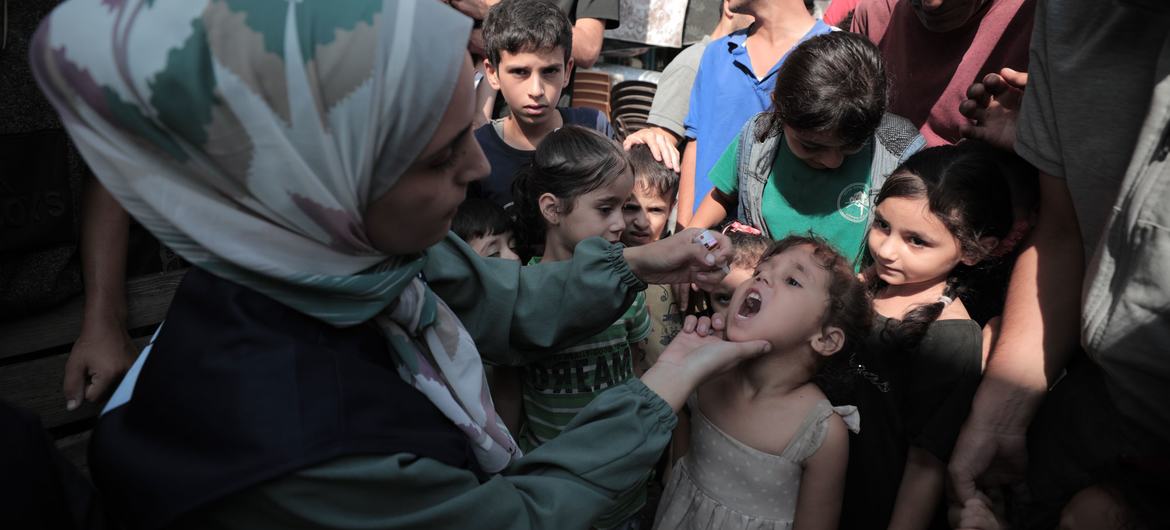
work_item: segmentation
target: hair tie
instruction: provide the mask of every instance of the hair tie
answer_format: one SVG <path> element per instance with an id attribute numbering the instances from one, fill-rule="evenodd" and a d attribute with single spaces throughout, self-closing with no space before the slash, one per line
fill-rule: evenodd
<path id="1" fill-rule="evenodd" d="M 989 252 L 990 256 L 998 258 L 1010 254 L 1029 232 L 1032 225 L 1029 219 L 1021 219 L 1014 222 L 1012 227 L 1007 235 L 1002 239 L 996 247 Z"/>
<path id="2" fill-rule="evenodd" d="M 726 234 L 736 232 L 753 235 L 762 235 L 762 231 L 752 226 L 741 223 L 737 221 L 734 221 L 723 228 L 723 233 Z"/>
<path id="3" fill-rule="evenodd" d="M 940 296 L 937 302 L 945 304 L 944 305 L 944 307 L 949 305 L 953 302 L 953 298 L 943 295 L 941 296 Z"/>

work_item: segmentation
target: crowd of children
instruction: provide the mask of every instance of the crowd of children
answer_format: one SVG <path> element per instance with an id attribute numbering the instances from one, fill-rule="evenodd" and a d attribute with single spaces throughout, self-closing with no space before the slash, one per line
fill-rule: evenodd
<path id="1" fill-rule="evenodd" d="M 689 0 L 721 4 L 716 31 L 667 67 L 646 128 L 620 139 L 603 111 L 561 105 L 576 68 L 593 64 L 619 13 L 617 0 L 441 0 L 475 20 L 469 51 L 477 73 L 475 120 L 427 169 L 446 170 L 477 144 L 491 168 L 484 179 L 468 175 L 466 198 L 455 211 L 450 230 L 480 257 L 514 261 L 512 270 L 588 256 L 588 239 L 628 247 L 647 246 L 682 230 L 722 231 L 732 246 L 722 281 L 714 286 L 651 284 L 635 295 L 617 321 L 540 355 L 494 356 L 483 364 L 488 391 L 507 433 L 499 433 L 501 462 L 569 439 L 583 412 L 604 392 L 672 363 L 672 344 L 697 347 L 707 340 L 768 342 L 770 350 L 704 381 L 689 395 L 658 468 L 631 474 L 630 489 L 601 491 L 611 504 L 602 515 L 573 523 L 600 529 L 837 529 L 1170 528 L 1160 501 L 1170 483 L 1170 463 L 1165 458 L 1166 401 L 1147 397 L 1152 387 L 1167 389 L 1165 263 L 1170 263 L 1165 215 L 1141 199 L 1165 196 L 1170 114 L 1153 112 L 1136 140 L 1147 89 L 1155 85 L 1154 104 L 1169 108 L 1170 10 L 1150 0 L 1118 0 L 1105 7 L 1052 0 L 834 0 L 821 21 L 805 0 Z M 125 373 L 129 359 L 102 369 L 87 327 L 66 370 L 70 411 Z M 1020 469 L 990 470 L 994 459 L 1041 455 L 1024 481 Z M 1121 95 L 1102 106 L 1096 76 Z M 603 474 L 609 461 L 584 451 L 592 471 Z M 40 154 L 15 148 L 8 158 L 31 161 Z M 1013 351 L 1026 349 L 1045 366 L 1024 363 Z M 1032 66 L 1031 108 L 1020 109 Z M 1057 404 L 1042 411 L 1027 390 Z M 1124 56 L 1107 46 L 1125 32 Z M 536 290 L 555 307 L 563 293 Z M 1036 303 L 1010 310 L 1012 294 Z M 1093 428 L 1117 430 L 1089 444 Z M 1082 318 L 1082 353 L 1075 342 L 1076 318 Z M 117 238 L 103 257 L 125 254 Z M 63 134 L 39 139 L 65 149 Z M 106 290 L 86 276 L 86 293 Z M 35 268 L 12 266 L 0 279 Z M 1000 432 L 994 411 L 1007 412 Z M 96 202 L 85 219 L 99 218 Z"/>
<path id="2" fill-rule="evenodd" d="M 631 247 L 651 243 L 686 225 L 722 230 L 731 237 L 735 256 L 720 287 L 695 293 L 686 286 L 651 285 L 609 329 L 528 366 L 492 368 L 492 396 L 526 450 L 553 438 L 598 392 L 645 372 L 683 328 L 740 340 L 765 339 L 773 351 L 703 384 L 688 402 L 689 420 L 681 422 L 657 480 L 664 489 L 657 506 L 646 506 L 647 483 L 616 497 L 613 511 L 592 523 L 596 528 L 638 528 L 638 510 L 654 513 L 654 528 L 1000 528 L 1006 505 L 984 496 L 955 505 L 948 522 L 945 469 L 981 379 L 1001 312 L 1012 261 L 1036 214 L 1035 170 L 1013 155 L 973 139 L 929 148 L 917 124 L 889 112 L 890 80 L 881 49 L 865 37 L 844 31 L 824 31 L 819 20 L 782 55 L 771 73 L 770 107 L 749 119 L 699 178 L 714 187 L 680 208 L 678 162 L 649 134 L 618 147 L 604 115 L 594 110 L 555 107 L 573 67 L 569 19 L 543 0 L 504 0 L 491 11 L 484 25 L 486 79 L 503 97 L 508 111 L 474 132 L 494 168 L 488 180 L 473 185 L 455 220 L 454 231 L 482 255 L 534 263 L 570 259 L 577 243 L 596 236 Z M 1118 488 L 1082 492 L 1136 521 Z M 757 25 L 731 35 L 728 46 L 740 45 Z"/>

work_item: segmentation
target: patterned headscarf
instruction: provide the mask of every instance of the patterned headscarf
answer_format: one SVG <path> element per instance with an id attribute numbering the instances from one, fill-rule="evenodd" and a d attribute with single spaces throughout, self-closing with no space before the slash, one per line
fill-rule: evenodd
<path id="1" fill-rule="evenodd" d="M 69 0 L 47 17 L 34 38 L 31 55 L 34 74 L 77 146 L 101 182 L 138 221 L 189 262 L 216 275 L 254 289 L 304 313 L 340 327 L 375 320 L 385 332 L 402 374 L 469 436 L 483 470 L 501 470 L 518 450 L 492 405 L 477 350 L 455 315 L 419 278 L 423 255 L 385 256 L 371 245 L 364 228 L 365 208 L 391 188 L 432 137 L 454 91 L 471 21 L 436 0 Z"/>

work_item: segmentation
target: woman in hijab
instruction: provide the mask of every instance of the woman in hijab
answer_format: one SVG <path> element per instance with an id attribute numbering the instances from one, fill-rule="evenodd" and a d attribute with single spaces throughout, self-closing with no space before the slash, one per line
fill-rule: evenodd
<path id="1" fill-rule="evenodd" d="M 523 456 L 495 412 L 484 380 L 480 354 L 511 364 L 562 348 L 610 324 L 646 282 L 717 282 L 730 245 L 723 237 L 711 254 L 685 233 L 657 244 L 627 249 L 594 238 L 579 245 L 572 261 L 521 269 L 513 261 L 482 259 L 447 230 L 468 183 L 488 173 L 487 162 L 469 131 L 474 111 L 470 61 L 464 49 L 472 22 L 434 0 L 260 2 L 241 0 L 69 0 L 48 16 L 34 38 L 31 60 L 38 80 L 98 178 L 134 217 L 195 266 L 177 291 L 167 318 L 107 405 L 92 437 L 90 468 L 109 505 L 130 527 L 586 528 L 617 494 L 641 481 L 668 440 L 677 409 L 700 380 L 766 348 L 763 343 L 733 344 L 686 332 L 643 377 L 605 392 L 557 439 Z"/>

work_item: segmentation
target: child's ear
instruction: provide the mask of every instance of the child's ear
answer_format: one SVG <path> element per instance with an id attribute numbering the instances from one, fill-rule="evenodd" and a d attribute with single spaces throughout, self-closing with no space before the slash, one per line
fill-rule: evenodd
<path id="1" fill-rule="evenodd" d="M 999 245 L 1000 239 L 993 236 L 986 236 L 979 239 L 979 245 L 982 250 L 982 255 L 986 256 Z M 982 259 L 978 256 L 972 255 L 969 253 L 965 253 L 961 261 L 965 265 L 972 266 L 978 263 Z"/>
<path id="2" fill-rule="evenodd" d="M 574 66 L 574 61 L 571 56 L 566 63 L 564 79 L 562 85 L 562 89 L 568 87 L 572 78 L 572 73 Z"/>
<path id="3" fill-rule="evenodd" d="M 543 193 L 538 199 L 538 205 L 540 213 L 549 225 L 559 225 L 560 201 L 556 196 L 550 193 Z"/>
<path id="4" fill-rule="evenodd" d="M 822 356 L 828 357 L 840 351 L 844 344 L 845 339 L 843 331 L 839 328 L 834 326 L 826 326 L 816 335 L 811 338 L 811 345 L 816 353 Z"/>
<path id="5" fill-rule="evenodd" d="M 495 66 L 491 64 L 489 59 L 485 58 L 483 61 L 485 77 L 492 88 L 497 91 L 500 89 L 500 85 L 498 76 L 498 72 Z"/>

